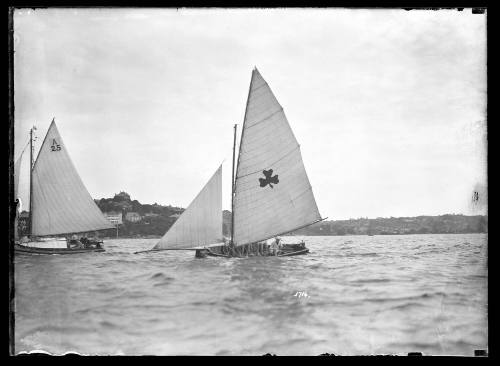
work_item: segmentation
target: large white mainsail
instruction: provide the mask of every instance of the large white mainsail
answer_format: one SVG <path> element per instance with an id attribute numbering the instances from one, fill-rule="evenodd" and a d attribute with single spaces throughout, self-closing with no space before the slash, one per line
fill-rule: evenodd
<path id="1" fill-rule="evenodd" d="M 243 127 L 235 182 L 234 205 L 234 245 L 241 245 L 256 242 L 306 226 L 321 219 L 303 163 L 298 142 L 295 138 L 283 110 L 266 82 L 255 67 L 252 74 Z"/>
<path id="2" fill-rule="evenodd" d="M 46 135 L 33 168 L 32 177 L 33 181 L 32 208 L 31 216 L 33 236 L 44 236 L 93 231 L 113 228 L 113 226 L 104 216 L 85 187 L 70 158 L 68 152 L 53 120 Z"/>
<path id="3" fill-rule="evenodd" d="M 222 181 L 221 177 L 222 165 L 221 165 L 205 186 L 182 214 L 157 244 L 153 249 L 156 250 L 162 249 L 191 248 L 199 246 L 213 244 L 221 241 L 223 237 L 222 230 L 223 221 L 222 216 Z"/>

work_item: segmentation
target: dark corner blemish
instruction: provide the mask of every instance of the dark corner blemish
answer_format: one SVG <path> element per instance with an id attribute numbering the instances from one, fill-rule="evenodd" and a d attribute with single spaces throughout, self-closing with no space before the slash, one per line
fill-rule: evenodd
<path id="1" fill-rule="evenodd" d="M 407 11 L 414 10 L 431 10 L 435 11 L 442 10 L 453 10 L 462 11 L 466 8 L 459 8 L 441 7 L 424 7 L 420 8 L 402 8 Z M 472 8 L 472 13 L 475 14 L 483 14 L 485 10 L 484 8 Z"/>

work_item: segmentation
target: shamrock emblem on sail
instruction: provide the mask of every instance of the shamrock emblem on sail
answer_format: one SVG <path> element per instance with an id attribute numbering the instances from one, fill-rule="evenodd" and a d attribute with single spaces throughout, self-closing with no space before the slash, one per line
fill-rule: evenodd
<path id="1" fill-rule="evenodd" d="M 270 170 L 263 170 L 263 173 L 266 179 L 260 178 L 259 177 L 260 187 L 264 187 L 269 184 L 270 187 L 273 188 L 273 185 L 271 184 L 279 184 L 278 175 L 272 176 L 273 172 L 273 169 L 268 169 Z"/>

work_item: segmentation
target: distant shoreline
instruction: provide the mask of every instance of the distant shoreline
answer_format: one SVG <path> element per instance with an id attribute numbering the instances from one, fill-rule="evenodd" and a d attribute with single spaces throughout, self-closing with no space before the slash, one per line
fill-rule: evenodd
<path id="1" fill-rule="evenodd" d="M 457 234 L 488 233 L 488 215 L 469 216 L 461 214 L 443 214 L 445 215 L 431 216 L 425 215 L 410 217 L 396 217 L 360 218 L 344 220 L 334 220 L 322 221 L 287 234 L 290 236 L 340 236 L 363 235 L 402 235 L 425 234 Z M 160 239 L 184 212 L 184 208 L 154 204 L 142 204 L 136 200 L 132 200 L 127 192 L 120 192 L 112 198 L 94 199 L 97 206 L 114 226 L 118 223 L 118 233 L 116 227 L 101 232 L 99 237 L 109 239 L 117 238 L 138 239 Z M 229 238 L 231 231 L 231 211 L 223 210 L 222 234 Z M 28 213 L 24 211 L 20 214 L 19 221 L 21 235 L 25 235 L 28 227 Z"/>
<path id="2" fill-rule="evenodd" d="M 488 216 L 477 215 L 475 216 L 467 216 L 459 214 L 445 214 L 447 215 L 433 216 L 401 217 L 379 218 L 373 219 L 363 218 L 346 220 L 324 221 L 296 231 L 294 235 L 307 235 L 312 236 L 316 235 L 327 236 L 362 235 L 402 235 L 425 234 L 455 234 L 488 233 Z"/>
<path id="3" fill-rule="evenodd" d="M 322 234 L 323 235 L 317 234 L 286 234 L 281 236 L 285 237 L 304 236 L 312 236 L 310 237 L 317 236 L 339 237 L 356 236 L 397 236 L 420 235 L 458 235 L 481 234 L 488 234 L 488 232 L 458 232 L 454 233 L 406 233 L 398 234 L 400 233 L 392 234 L 375 234 L 371 235 L 365 234 L 346 234 L 342 235 L 332 234 L 328 235 Z M 163 236 L 139 236 L 141 237 L 133 236 L 120 236 L 116 237 L 101 237 L 99 238 L 105 240 L 116 239 L 159 239 Z"/>

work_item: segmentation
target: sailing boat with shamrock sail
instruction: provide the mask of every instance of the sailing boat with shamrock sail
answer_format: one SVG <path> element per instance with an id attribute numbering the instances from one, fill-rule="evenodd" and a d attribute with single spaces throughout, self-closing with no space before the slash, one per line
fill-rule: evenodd
<path id="1" fill-rule="evenodd" d="M 33 165 L 33 127 L 30 131 L 30 203 L 29 232 L 28 236 L 16 242 L 14 247 L 16 252 L 43 254 L 71 254 L 87 252 L 103 252 L 102 241 L 89 239 L 85 236 L 78 240 L 76 234 L 96 232 L 100 230 L 115 228 L 104 216 L 86 189 L 71 160 L 65 145 L 53 120 L 48 130 L 39 152 L 36 160 Z"/>
<path id="2" fill-rule="evenodd" d="M 218 253 L 240 256 L 271 253 L 265 240 L 289 233 L 323 220 L 319 213 L 309 180 L 307 176 L 300 151 L 300 147 L 293 133 L 282 108 L 267 83 L 255 67 L 251 79 L 245 113 L 237 162 L 236 174 L 233 180 L 232 209 L 232 235 L 229 252 L 222 246 L 211 248 L 208 254 Z M 305 254 L 309 251 L 303 242 L 285 244 L 275 253 L 279 256 Z"/>
<path id="3" fill-rule="evenodd" d="M 283 256 L 305 254 L 309 251 L 304 242 L 284 244 L 273 254 L 266 240 L 283 235 L 324 220 L 320 216 L 301 156 L 300 147 L 290 127 L 283 110 L 265 80 L 255 67 L 252 73 L 237 161 L 236 175 L 234 175 L 236 143 L 236 124 L 234 128 L 231 237 L 228 243 L 220 243 L 222 235 L 222 216 L 218 216 L 221 211 L 220 185 L 220 177 L 214 181 L 215 174 L 202 191 L 206 191 L 208 185 L 217 187 L 209 198 L 200 199 L 200 194 L 195 201 L 200 200 L 204 204 L 191 204 L 178 220 L 183 222 L 178 226 L 174 225 L 152 250 L 184 249 L 196 250 L 196 257 L 213 256 L 233 257 L 232 256 L 274 255 Z M 219 221 L 211 220 L 204 221 L 202 212 L 213 209 Z M 205 230 L 211 224 L 213 236 L 205 238 L 199 235 L 201 229 Z"/>

